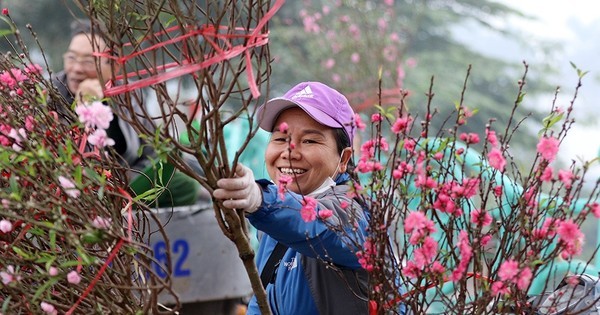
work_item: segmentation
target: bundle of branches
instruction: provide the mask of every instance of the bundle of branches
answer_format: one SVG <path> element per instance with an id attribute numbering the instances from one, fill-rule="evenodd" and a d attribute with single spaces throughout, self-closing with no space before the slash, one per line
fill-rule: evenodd
<path id="1" fill-rule="evenodd" d="M 102 55 L 112 60 L 115 73 L 114 78 L 105 78 L 107 85 L 105 95 L 110 97 L 119 116 L 130 124 L 171 164 L 200 183 L 208 192 L 212 192 L 219 178 L 230 177 L 241 153 L 257 130 L 254 120 L 255 109 L 269 76 L 268 21 L 284 1 L 277 1 L 271 8 L 271 1 L 246 2 L 242 1 L 108 1 L 75 1 L 91 19 L 93 30 L 104 37 L 110 50 Z M 218 222 L 225 235 L 235 243 L 250 277 L 253 289 L 260 301 L 266 301 L 253 258 L 254 253 L 250 245 L 242 213 L 224 209 L 216 202 L 214 208 Z M 236 135 L 241 139 L 239 148 L 227 147 L 222 128 L 240 119 L 248 123 L 247 133 Z M 198 162 L 202 172 L 196 171 L 185 159 L 192 155 Z M 133 104 L 144 104 L 147 108 L 139 112 L 134 110 Z M 228 159 L 228 151 L 236 151 L 232 159 Z M 268 314 L 268 306 L 263 302 L 263 313 Z M 148 98 L 157 100 L 153 109 Z"/>
<path id="2" fill-rule="evenodd" d="M 517 93 L 508 125 L 497 124 L 491 117 L 485 129 L 478 133 L 464 130 L 475 111 L 462 104 L 470 72 L 464 83 L 463 92 L 452 115 L 440 117 L 431 105 L 434 94 L 433 79 L 428 94 L 427 116 L 420 118 L 406 111 L 406 90 L 399 106 L 383 108 L 371 118 L 372 125 L 367 140 L 362 146 L 357 168 L 366 181 L 363 193 L 371 210 L 370 235 L 359 254 L 366 269 L 370 270 L 372 315 L 397 311 L 402 304 L 417 314 L 536 314 L 542 300 L 534 297 L 554 290 L 566 273 L 597 275 L 597 270 L 582 253 L 585 237 L 580 228 L 587 217 L 600 218 L 600 207 L 597 180 L 591 192 L 585 193 L 585 175 L 596 160 L 563 165 L 556 155 L 574 121 L 571 115 L 584 72 L 576 68 L 579 77 L 574 94 L 566 108 L 558 106 L 558 90 L 547 116 L 540 124 L 539 139 L 531 164 L 515 159 L 509 144 L 517 136 L 524 121 L 515 121 L 514 112 L 524 99 L 528 64 L 525 72 L 516 85 Z M 564 309 L 577 305 L 588 292 L 597 303 L 599 298 L 590 291 L 579 295 L 574 293 L 579 282 L 570 281 L 570 288 L 543 303 L 546 309 Z M 436 124 L 448 127 L 436 131 L 429 126 Z M 574 308 L 569 308 L 569 314 L 575 314 Z"/>
<path id="3" fill-rule="evenodd" d="M 163 291 L 170 291 L 168 281 L 156 276 L 151 266 L 153 257 L 142 236 L 148 234 L 147 228 L 154 219 L 145 215 L 144 205 L 135 203 L 127 192 L 126 174 L 113 160 L 93 133 L 101 127 L 81 123 L 67 111 L 58 111 L 59 107 L 69 108 L 47 80 L 42 77 L 43 68 L 32 63 L 24 46 L 15 46 L 15 52 L 0 56 L 0 247 L 0 313 L 5 314 L 87 314 L 131 314 L 148 313 L 150 309 L 156 310 L 157 295 Z M 22 43 L 19 33 L 15 32 L 17 43 Z"/>

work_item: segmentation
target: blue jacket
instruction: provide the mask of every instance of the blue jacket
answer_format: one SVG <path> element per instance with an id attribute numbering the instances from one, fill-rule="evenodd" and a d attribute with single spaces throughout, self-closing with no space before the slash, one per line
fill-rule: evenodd
<path id="1" fill-rule="evenodd" d="M 337 178 L 335 187 L 313 197 L 318 201 L 318 209 L 328 209 L 333 211 L 333 215 L 326 220 L 317 219 L 311 222 L 304 222 L 300 214 L 302 196 L 290 192 L 286 193 L 284 201 L 280 199 L 277 192 L 277 186 L 267 181 L 259 181 L 263 189 L 263 202 L 256 212 L 248 215 L 249 222 L 263 233 L 257 255 L 257 263 L 260 273 L 278 241 L 288 247 L 278 267 L 274 283 L 269 284 L 266 289 L 269 302 L 274 314 L 294 315 L 321 314 L 333 314 L 337 312 L 347 314 L 367 314 L 367 273 L 361 267 L 355 254 L 366 238 L 367 214 L 357 202 L 346 195 L 350 188 L 345 184 L 349 179 L 348 174 L 342 174 Z M 259 307 L 254 296 L 249 303 L 247 314 L 260 314 Z M 342 200 L 350 205 L 344 210 L 341 206 Z M 330 227 L 342 228 L 344 233 L 337 232 Z"/>

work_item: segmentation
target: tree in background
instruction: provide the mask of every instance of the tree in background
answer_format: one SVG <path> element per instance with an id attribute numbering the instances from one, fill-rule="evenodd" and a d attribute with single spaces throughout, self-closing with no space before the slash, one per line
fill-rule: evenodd
<path id="1" fill-rule="evenodd" d="M 436 84 L 435 97 L 443 102 L 434 101 L 433 106 L 445 114 L 463 105 L 472 110 L 478 109 L 482 114 L 469 121 L 471 130 L 481 129 L 487 122 L 482 117 L 496 117 L 502 125 L 508 122 L 508 109 L 512 108 L 516 98 L 514 93 L 522 66 L 484 55 L 457 39 L 453 32 L 457 27 L 468 22 L 503 34 L 518 41 L 518 35 L 496 27 L 490 21 L 516 16 L 526 18 L 522 13 L 502 4 L 491 1 L 407 1 L 403 0 L 373 1 L 346 1 L 308 0 L 288 2 L 272 22 L 272 48 L 274 59 L 274 77 L 286 87 L 294 82 L 306 80 L 319 80 L 328 83 L 344 92 L 358 111 L 369 113 L 376 111 L 373 105 L 378 101 L 376 93 L 379 67 L 383 69 L 382 105 L 398 105 L 401 88 L 409 88 L 410 97 L 406 100 L 411 113 L 424 114 L 426 99 L 425 94 L 433 75 Z M 470 92 L 461 104 L 455 103 L 463 85 L 463 81 L 458 79 L 466 74 L 469 63 L 473 69 L 468 86 Z M 529 93 L 547 87 L 544 80 L 536 75 L 537 71 L 532 71 L 528 88 Z M 514 121 L 518 121 L 532 110 L 521 106 L 517 110 Z"/>

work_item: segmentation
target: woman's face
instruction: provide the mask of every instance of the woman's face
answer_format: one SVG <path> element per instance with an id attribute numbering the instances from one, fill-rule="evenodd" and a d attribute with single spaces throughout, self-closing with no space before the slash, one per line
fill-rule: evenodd
<path id="1" fill-rule="evenodd" d="M 334 129 L 320 124 L 314 120 L 300 108 L 296 107 L 284 110 L 275 123 L 275 127 L 265 153 L 265 159 L 269 175 L 276 184 L 282 174 L 288 175 L 293 178 L 293 182 L 286 187 L 295 193 L 308 194 L 320 187 L 327 177 L 334 176 L 335 172 L 341 173 L 346 171 L 346 162 L 340 162 L 340 155 L 337 149 Z M 279 125 L 284 122 L 288 124 L 287 133 L 279 132 Z"/>

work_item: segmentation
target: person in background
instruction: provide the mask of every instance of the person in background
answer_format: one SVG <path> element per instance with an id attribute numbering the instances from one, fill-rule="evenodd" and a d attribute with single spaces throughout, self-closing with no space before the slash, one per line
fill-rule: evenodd
<path id="1" fill-rule="evenodd" d="M 79 103 L 93 99 L 100 100 L 104 98 L 102 81 L 109 80 L 113 77 L 113 69 L 118 70 L 109 58 L 93 56 L 95 52 L 104 52 L 109 49 L 102 37 L 96 33 L 92 39 L 92 30 L 89 20 L 76 20 L 71 23 L 71 40 L 67 49 L 63 56 L 63 63 L 64 69 L 52 77 L 53 84 L 68 104 Z M 130 181 L 134 181 L 140 172 L 144 172 L 151 168 L 149 157 L 154 157 L 154 152 L 150 147 L 143 145 L 143 141 L 131 125 L 115 116 L 106 131 L 107 136 L 115 141 L 113 148 L 117 154 L 120 164 L 135 171 L 129 172 Z M 200 189 L 198 183 L 185 175 L 176 171 L 170 179 L 166 192 L 160 195 L 156 202 L 162 207 L 178 206 L 194 204 L 197 200 Z M 139 177 L 136 182 L 142 182 L 140 190 L 150 188 L 151 184 Z M 59 107 L 58 111 L 65 111 L 69 109 Z M 138 194 L 144 192 L 132 187 Z M 138 153 L 142 147 L 142 154 Z"/>
<path id="2" fill-rule="evenodd" d="M 210 238 L 201 237 L 209 232 L 194 230 L 200 227 L 217 227 L 216 218 L 208 212 L 197 213 L 193 211 L 179 212 L 177 216 L 172 216 L 171 206 L 194 205 L 204 205 L 211 202 L 210 194 L 200 187 L 196 181 L 175 170 L 167 186 L 167 191 L 158 197 L 158 207 L 164 207 L 166 221 L 172 223 L 165 227 L 169 236 L 176 239 L 175 235 L 189 241 L 189 263 L 182 267 L 189 269 L 192 275 L 181 280 L 188 291 L 186 295 L 193 295 L 193 299 L 184 302 L 178 313 L 184 315 L 206 314 L 221 315 L 233 315 L 245 307 L 241 300 L 248 297 L 251 291 L 249 282 L 226 277 L 245 273 L 242 263 L 234 260 L 239 257 L 234 245 L 223 235 L 210 234 Z M 96 33 L 92 39 L 92 30 L 89 20 L 76 20 L 71 25 L 71 41 L 63 57 L 64 69 L 53 77 L 53 84 L 68 104 L 78 103 L 91 99 L 104 99 L 102 81 L 111 79 L 114 71 L 119 71 L 109 58 L 95 57 L 93 53 L 107 51 L 106 42 Z M 119 156 L 122 166 L 137 170 L 129 173 L 131 182 L 142 180 L 142 187 L 152 188 L 149 182 L 143 179 L 152 172 L 147 171 L 150 166 L 150 158 L 155 156 L 154 151 L 148 146 L 144 146 L 142 140 L 131 125 L 114 115 L 106 134 L 116 142 L 113 148 Z M 220 273 L 214 277 L 218 282 L 218 294 L 214 283 L 189 283 L 190 279 L 202 278 L 201 272 L 211 273 L 216 271 Z M 213 256 L 207 256 L 208 248 L 217 254 Z M 230 288 L 225 296 L 219 295 L 225 288 Z M 133 190 L 138 194 L 143 193 L 143 189 Z M 137 154 L 140 147 L 144 147 L 141 155 Z M 56 109 L 64 112 L 70 108 L 60 108 Z M 199 171 L 199 165 L 191 165 Z M 196 163 L 195 159 L 186 162 Z M 142 171 L 146 175 L 137 175 Z M 187 230 L 192 225 L 194 229 Z M 179 281 L 176 277 L 174 282 Z"/>
<path id="3" fill-rule="evenodd" d="M 262 180 L 255 181 L 254 173 L 246 166 L 238 163 L 234 178 L 222 178 L 217 183 L 218 189 L 214 190 L 213 197 L 222 202 L 225 207 L 244 210 L 249 221 L 259 232 L 260 243 L 257 255 L 257 262 L 270 307 L 274 314 L 367 314 L 367 290 L 368 276 L 355 255 L 365 242 L 368 213 L 360 199 L 351 197 L 355 177 L 351 169 L 354 112 L 345 97 L 337 91 L 320 82 L 304 82 L 295 86 L 282 97 L 270 100 L 259 108 L 257 114 L 259 126 L 272 134 L 265 151 L 266 170 L 273 182 Z M 261 314 L 254 296 L 248 306 L 247 314 Z"/>

